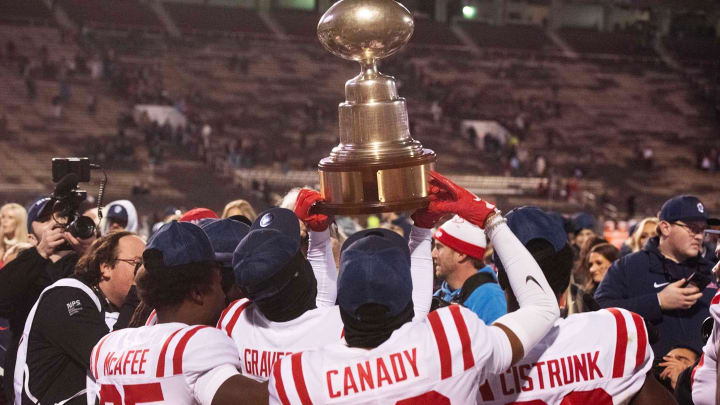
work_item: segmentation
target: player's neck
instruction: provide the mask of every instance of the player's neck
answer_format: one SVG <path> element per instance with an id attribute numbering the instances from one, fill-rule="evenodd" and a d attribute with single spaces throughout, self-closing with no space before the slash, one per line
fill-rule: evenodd
<path id="1" fill-rule="evenodd" d="M 205 318 L 204 320 L 203 312 L 196 307 L 184 302 L 183 304 L 170 308 L 158 309 L 157 314 L 158 324 L 167 323 L 183 323 L 189 325 L 202 325 L 209 324 Z"/>

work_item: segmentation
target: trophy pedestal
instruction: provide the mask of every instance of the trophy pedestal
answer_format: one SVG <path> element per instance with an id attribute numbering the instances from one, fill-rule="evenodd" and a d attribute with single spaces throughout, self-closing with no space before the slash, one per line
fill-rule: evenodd
<path id="1" fill-rule="evenodd" d="M 318 212 L 329 215 L 341 214 L 350 215 L 387 212 L 410 211 L 428 206 L 428 171 L 434 169 L 436 154 L 430 150 L 424 149 L 422 155 L 413 158 L 397 159 L 390 162 L 335 162 L 328 158 L 321 160 L 319 168 L 321 192 L 325 200 L 315 207 Z"/>

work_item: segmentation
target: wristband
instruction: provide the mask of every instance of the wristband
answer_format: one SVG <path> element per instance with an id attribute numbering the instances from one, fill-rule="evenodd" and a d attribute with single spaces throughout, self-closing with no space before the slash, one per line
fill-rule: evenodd
<path id="1" fill-rule="evenodd" d="M 498 210 L 490 216 L 486 222 L 484 230 L 488 238 L 488 239 L 492 239 L 494 232 L 497 228 L 497 226 L 506 222 L 505 218 L 502 215 L 501 211 Z"/>

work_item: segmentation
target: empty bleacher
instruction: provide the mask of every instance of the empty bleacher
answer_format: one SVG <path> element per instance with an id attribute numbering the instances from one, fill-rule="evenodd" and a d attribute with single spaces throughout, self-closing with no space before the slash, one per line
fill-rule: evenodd
<path id="1" fill-rule="evenodd" d="M 462 43 L 447 25 L 424 18 L 418 18 L 415 18 L 415 28 L 411 43 L 414 46 L 421 46 L 425 45 L 438 46 L 462 46 Z"/>
<path id="2" fill-rule="evenodd" d="M 137 0 L 116 0 L 109 2 L 105 0 L 56 0 L 72 20 L 77 24 L 95 28 L 128 30 L 128 29 L 159 32 L 164 31 L 162 24 L 153 11 L 144 3 Z"/>
<path id="3" fill-rule="evenodd" d="M 48 7 L 40 0 L 26 0 L 18 1 L 4 0 L 0 2 L 0 22 L 5 23 L 17 24 L 15 23 L 34 25 L 50 25 L 54 24 L 53 16 Z"/>
<path id="4" fill-rule="evenodd" d="M 649 39 L 642 39 L 639 33 L 631 32 L 627 33 L 621 32 L 600 32 L 592 29 L 578 28 L 569 28 L 565 27 L 559 31 L 563 39 L 576 51 L 582 54 L 599 54 L 620 55 L 638 57 L 648 56 L 649 57 L 654 56 L 651 43 Z"/>
<path id="5" fill-rule="evenodd" d="M 165 8 L 183 34 L 209 34 L 224 33 L 258 35 L 270 35 L 271 32 L 255 10 L 238 7 L 232 7 L 213 5 L 187 4 L 181 3 L 164 3 Z"/>
<path id="6" fill-rule="evenodd" d="M 466 21 L 462 21 L 457 24 L 464 30 L 477 46 L 487 48 L 495 48 L 516 49 L 539 52 L 541 51 L 552 50 L 556 47 L 539 26 L 517 25 L 494 26 L 476 22 Z"/>
<path id="7" fill-rule="evenodd" d="M 293 39 L 308 40 L 314 40 L 317 36 L 317 26 L 321 16 L 317 13 L 298 10 L 285 10 L 279 9 L 272 12 L 272 18 L 281 26 L 284 33 Z"/>

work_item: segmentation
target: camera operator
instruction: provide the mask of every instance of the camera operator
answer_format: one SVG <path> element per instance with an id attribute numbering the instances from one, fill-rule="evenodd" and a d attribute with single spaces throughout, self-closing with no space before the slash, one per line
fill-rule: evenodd
<path id="1" fill-rule="evenodd" d="M 142 253 L 146 244 L 135 233 L 123 231 L 110 234 L 95 241 L 84 256 L 80 258 L 71 277 L 61 279 L 44 290 L 31 310 L 24 328 L 17 353 L 14 375 L 14 386 L 15 404 L 61 403 L 70 405 L 85 403 L 86 376 L 93 346 L 108 332 L 125 326 L 128 322 L 118 320 L 121 310 L 128 314 L 132 312 L 134 304 L 128 297 L 132 295 L 135 274 L 142 264 Z"/>
<path id="2" fill-rule="evenodd" d="M 84 240 L 73 237 L 60 226 L 65 220 L 54 215 L 55 201 L 50 198 L 43 198 L 32 204 L 28 210 L 28 228 L 29 240 L 37 246 L 22 252 L 15 260 L 6 265 L 0 273 L 0 316 L 8 318 L 11 336 L 5 359 L 4 388 L 6 398 L 12 400 L 12 378 L 18 344 L 27 316 L 43 289 L 60 279 L 69 276 L 72 272 L 79 258 L 96 238 L 92 237 Z M 57 250 L 65 241 L 69 244 L 72 250 Z"/>

